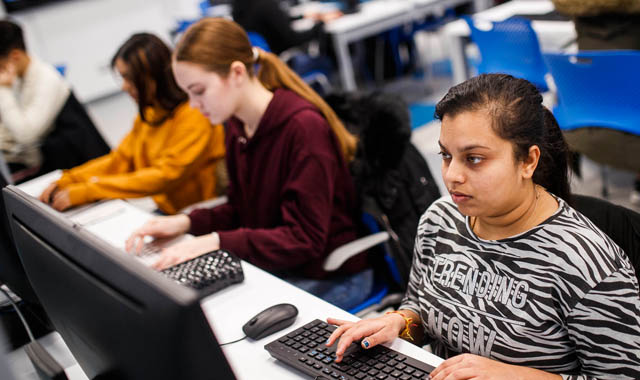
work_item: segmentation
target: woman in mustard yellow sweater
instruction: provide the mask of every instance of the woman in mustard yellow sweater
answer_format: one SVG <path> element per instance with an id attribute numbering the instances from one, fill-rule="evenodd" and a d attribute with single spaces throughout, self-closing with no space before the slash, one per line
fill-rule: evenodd
<path id="1" fill-rule="evenodd" d="M 158 38 L 150 34 L 143 33 L 134 35 L 120 47 L 111 62 L 112 66 L 123 78 L 122 88 L 138 103 L 139 112 L 132 129 L 118 146 L 106 155 L 64 172 L 62 177 L 47 188 L 39 198 L 58 210 L 102 199 L 143 197 L 151 195 L 161 211 L 172 214 L 189 205 L 216 195 L 216 188 L 223 184 L 216 182 L 215 172 L 224 168 L 224 131 L 221 125 L 214 126 L 197 110 L 190 107 L 186 95 L 177 85 L 171 71 L 171 54 L 169 48 Z"/>

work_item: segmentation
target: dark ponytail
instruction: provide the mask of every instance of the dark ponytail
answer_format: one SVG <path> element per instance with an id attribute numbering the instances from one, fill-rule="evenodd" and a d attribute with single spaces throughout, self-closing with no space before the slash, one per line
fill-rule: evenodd
<path id="1" fill-rule="evenodd" d="M 568 148 L 554 116 L 542 103 L 542 97 L 537 88 L 528 81 L 505 74 L 484 74 L 472 78 L 451 88 L 436 106 L 435 116 L 441 120 L 446 115 L 453 117 L 463 112 L 484 110 L 491 116 L 492 126 L 497 135 L 513 144 L 515 157 L 518 161 L 525 159 L 531 146 L 536 145 L 540 148 L 541 156 L 533 176 L 533 182 L 542 186 L 552 193 L 570 203 L 570 190 L 568 170 Z"/>
<path id="2" fill-rule="evenodd" d="M 566 202 L 571 203 L 571 199 L 568 164 L 569 150 L 560 128 L 552 112 L 544 106 L 542 106 L 544 114 L 544 137 L 540 147 L 541 155 L 538 165 L 533 176 L 533 181 L 538 184 L 544 187 L 552 193 L 565 200 Z"/>

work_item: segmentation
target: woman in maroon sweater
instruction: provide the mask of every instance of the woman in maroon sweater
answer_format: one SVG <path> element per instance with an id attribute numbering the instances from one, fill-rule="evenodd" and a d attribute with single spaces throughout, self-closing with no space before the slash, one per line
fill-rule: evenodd
<path id="1" fill-rule="evenodd" d="M 350 259 L 335 273 L 327 273 L 322 268 L 322 262 L 332 250 L 356 238 L 355 218 L 358 212 L 355 189 L 346 163 L 354 156 L 357 139 L 348 132 L 328 105 L 292 71 L 274 55 L 252 47 L 244 30 L 234 22 L 222 19 L 203 19 L 188 29 L 174 52 L 173 70 L 178 83 L 189 95 L 191 103 L 214 123 L 226 122 L 226 157 L 230 180 L 227 204 L 210 209 L 197 209 L 190 214 L 156 218 L 137 230 L 127 242 L 127 249 L 141 248 L 143 236 L 166 237 L 188 232 L 199 237 L 166 249 L 154 267 L 162 269 L 218 248 L 227 249 L 245 260 L 295 283 L 320 296 L 325 296 L 334 283 L 358 281 L 359 297 L 349 294 L 340 295 L 338 300 L 331 296 L 323 297 L 347 309 L 366 296 L 371 286 L 371 274 L 362 255 Z M 256 63 L 261 68 L 254 74 Z"/>

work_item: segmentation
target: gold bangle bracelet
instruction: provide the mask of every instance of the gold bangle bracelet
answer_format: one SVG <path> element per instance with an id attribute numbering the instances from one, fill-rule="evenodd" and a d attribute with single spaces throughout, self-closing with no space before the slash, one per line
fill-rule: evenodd
<path id="1" fill-rule="evenodd" d="M 400 338 L 407 339 L 413 342 L 414 338 L 412 337 L 410 329 L 413 327 L 417 326 L 417 324 L 413 323 L 413 318 L 408 317 L 404 315 L 404 314 L 397 310 L 393 310 L 395 311 L 390 311 L 385 313 L 385 315 L 390 314 L 397 314 L 401 316 L 404 320 L 405 322 L 405 327 L 401 333 L 399 335 Z"/>

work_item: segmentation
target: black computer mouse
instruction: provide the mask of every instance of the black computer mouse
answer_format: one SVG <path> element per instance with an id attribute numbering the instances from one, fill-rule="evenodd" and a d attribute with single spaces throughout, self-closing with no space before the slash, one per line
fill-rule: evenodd
<path id="1" fill-rule="evenodd" d="M 293 324 L 298 314 L 297 308 L 293 305 L 285 303 L 281 303 L 270 307 L 262 311 L 249 320 L 242 328 L 243 332 L 251 339 L 258 340 L 281 330 Z"/>

